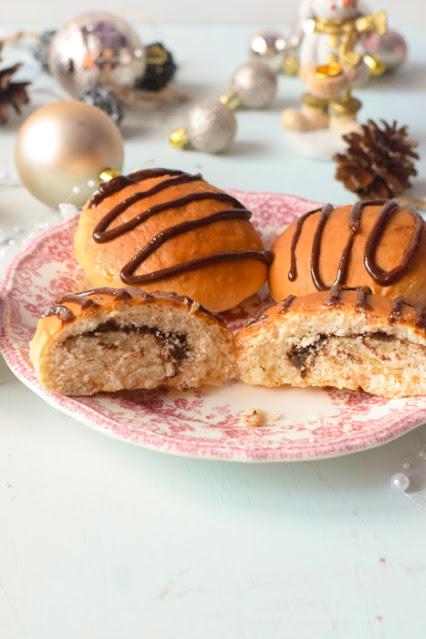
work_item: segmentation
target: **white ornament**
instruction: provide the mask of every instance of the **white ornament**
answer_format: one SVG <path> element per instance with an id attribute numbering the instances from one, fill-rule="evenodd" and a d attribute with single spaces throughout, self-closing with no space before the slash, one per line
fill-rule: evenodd
<path id="1" fill-rule="evenodd" d="M 250 42 L 250 52 L 254 60 L 259 60 L 268 65 L 272 71 L 278 73 L 283 65 L 285 51 L 288 48 L 289 44 L 280 33 L 273 31 L 260 31 L 253 36 Z"/>
<path id="2" fill-rule="evenodd" d="M 78 212 L 78 208 L 74 205 L 71 203 L 60 203 L 58 207 L 59 213 L 61 217 L 65 219 L 71 217 L 77 213 Z"/>
<path id="3" fill-rule="evenodd" d="M 393 488 L 401 492 L 406 492 L 410 485 L 410 478 L 404 473 L 400 472 L 393 475 L 392 476 L 390 481 Z"/>

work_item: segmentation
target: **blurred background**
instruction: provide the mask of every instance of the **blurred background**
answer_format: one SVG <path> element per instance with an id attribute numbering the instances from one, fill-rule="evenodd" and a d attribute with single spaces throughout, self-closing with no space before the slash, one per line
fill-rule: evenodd
<path id="1" fill-rule="evenodd" d="M 9 21 L 16 20 L 27 23 L 44 21 L 52 24 L 84 11 L 91 9 L 113 11 L 135 20 L 188 23 L 207 22 L 257 23 L 260 27 L 264 23 L 272 25 L 276 22 L 291 23 L 296 13 L 298 4 L 297 0 L 217 0 L 213 3 L 202 0 L 129 0 L 124 3 L 119 0 L 75 0 L 71 3 L 64 0 L 16 0 L 12 2 L 0 1 L 0 21 Z M 425 0 L 384 0 L 380 2 L 375 0 L 366 3 L 374 9 L 385 9 L 392 16 L 393 22 L 408 25 L 415 25 L 419 18 L 419 12 L 425 12 Z"/>

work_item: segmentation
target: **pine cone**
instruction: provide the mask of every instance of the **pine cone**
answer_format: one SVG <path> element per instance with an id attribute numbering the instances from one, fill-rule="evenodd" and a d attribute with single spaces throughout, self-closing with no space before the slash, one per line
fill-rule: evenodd
<path id="1" fill-rule="evenodd" d="M 398 196 L 411 186 L 410 178 L 417 175 L 413 160 L 419 159 L 418 154 L 413 151 L 418 145 L 408 137 L 406 126 L 398 127 L 396 121 L 391 125 L 382 120 L 382 129 L 370 119 L 362 128 L 362 132 L 346 134 L 343 138 L 348 145 L 346 152 L 334 155 L 334 159 L 337 163 L 335 178 L 344 184 L 347 189 L 356 193 L 362 199 L 386 199 Z"/>
<path id="2" fill-rule="evenodd" d="M 27 87 L 31 82 L 11 82 L 11 78 L 18 70 L 22 65 L 18 63 L 10 67 L 0 70 L 0 125 L 6 124 L 8 120 L 8 111 L 11 106 L 19 115 L 21 112 L 20 106 L 28 103 L 29 99 L 27 91 Z"/>

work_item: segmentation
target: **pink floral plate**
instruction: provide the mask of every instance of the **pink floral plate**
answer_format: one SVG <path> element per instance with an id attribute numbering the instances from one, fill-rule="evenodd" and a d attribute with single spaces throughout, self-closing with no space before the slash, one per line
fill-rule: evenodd
<path id="1" fill-rule="evenodd" d="M 75 288 L 82 277 L 74 257 L 73 237 L 78 218 L 73 217 L 36 237 L 11 263 L 0 286 L 2 326 L 0 347 L 7 363 L 20 380 L 52 406 L 103 433 L 136 445 L 164 452 L 192 457 L 239 461 L 288 461 L 316 459 L 340 455 L 371 448 L 392 440 L 426 421 L 426 397 L 387 400 L 356 392 L 310 389 L 267 389 L 250 387 L 234 382 L 219 388 L 182 392 L 164 390 L 85 398 L 70 398 L 49 393 L 42 388 L 35 377 L 28 357 L 28 344 L 34 332 L 40 311 L 60 295 Z M 281 228 L 314 204 L 298 198 L 276 194 L 233 192 L 254 213 L 253 219 L 269 246 Z M 233 328 L 240 326 L 262 303 L 259 296 L 225 315 Z M 264 426 L 249 426 L 247 415 L 253 408 L 262 411 L 266 419 Z"/>

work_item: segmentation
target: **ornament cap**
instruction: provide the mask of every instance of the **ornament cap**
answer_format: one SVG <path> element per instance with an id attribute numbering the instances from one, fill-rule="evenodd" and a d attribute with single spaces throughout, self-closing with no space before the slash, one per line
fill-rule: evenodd
<path id="1" fill-rule="evenodd" d="M 121 171 L 117 169 L 113 168 L 104 168 L 99 174 L 97 179 L 97 183 L 100 184 L 107 182 L 108 182 L 114 178 L 121 174 Z"/>
<path id="2" fill-rule="evenodd" d="M 379 76 L 383 75 L 386 71 L 386 65 L 378 58 L 372 55 L 367 53 L 363 57 L 364 62 L 368 68 L 370 75 L 375 76 Z"/>
<path id="3" fill-rule="evenodd" d="M 219 102 L 225 106 L 231 111 L 236 111 L 240 106 L 240 100 L 237 93 L 233 90 L 229 90 L 219 97 Z"/>
<path id="4" fill-rule="evenodd" d="M 169 144 L 175 148 L 179 149 L 183 149 L 189 147 L 189 141 L 188 132 L 185 127 L 181 127 L 171 132 L 169 139 Z"/>

